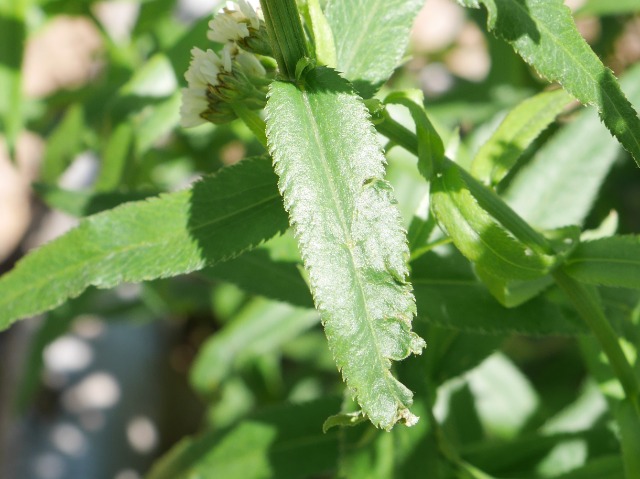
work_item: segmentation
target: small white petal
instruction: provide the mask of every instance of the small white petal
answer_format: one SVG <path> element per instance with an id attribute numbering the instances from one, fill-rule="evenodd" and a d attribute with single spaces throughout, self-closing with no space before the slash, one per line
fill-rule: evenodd
<path id="1" fill-rule="evenodd" d="M 182 91 L 182 103 L 180 109 L 180 123 L 182 127 L 187 128 L 200 125 L 206 122 L 201 116 L 202 113 L 208 109 L 208 103 L 206 95 L 206 90 L 202 90 L 191 88 L 184 88 Z"/>
<path id="2" fill-rule="evenodd" d="M 222 66 L 225 71 L 230 72 L 232 71 L 232 61 L 238 51 L 236 46 L 232 43 L 226 43 L 221 52 Z"/>
<path id="3" fill-rule="evenodd" d="M 243 72 L 250 76 L 257 77 L 261 77 L 266 75 L 266 70 L 255 55 L 247 52 L 241 51 L 237 56 L 236 61 L 240 66 Z"/>
<path id="4" fill-rule="evenodd" d="M 237 41 L 249 36 L 249 32 L 247 24 L 243 20 L 246 18 L 240 12 L 225 10 L 216 15 L 208 24 L 210 29 L 207 33 L 207 38 L 212 41 L 219 43 L 225 43 L 231 41 Z"/>

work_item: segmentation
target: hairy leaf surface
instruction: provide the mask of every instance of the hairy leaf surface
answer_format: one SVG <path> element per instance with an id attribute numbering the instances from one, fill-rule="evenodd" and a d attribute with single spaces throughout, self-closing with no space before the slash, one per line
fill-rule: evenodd
<path id="1" fill-rule="evenodd" d="M 267 108 L 267 135 L 282 193 L 309 277 L 316 306 L 320 312 L 329 344 L 339 368 L 364 411 L 375 425 L 389 430 L 399 419 L 411 424 L 416 419 L 408 410 L 413 394 L 390 374 L 391 360 L 400 360 L 412 353 L 420 353 L 424 343 L 410 328 L 415 309 L 411 286 L 406 280 L 408 251 L 405 235 L 389 184 L 384 181 L 384 157 L 369 121 L 366 109 L 344 80 L 333 69 L 317 68 L 308 73 L 302 86 L 280 81 L 273 82 Z"/>
<path id="2" fill-rule="evenodd" d="M 604 66 L 577 30 L 570 11 L 561 0 L 479 0 L 488 10 L 488 27 L 499 36 L 511 44 L 514 49 L 547 80 L 558 83 L 582 103 L 596 107 L 604 123 L 611 132 L 632 155 L 640 165 L 640 119 L 620 88 L 612 71 Z M 479 3 L 475 0 L 462 0 L 464 5 L 473 6 Z"/>
<path id="3" fill-rule="evenodd" d="M 473 160 L 471 171 L 475 176 L 486 184 L 498 184 L 514 165 L 518 159 L 530 144 L 553 122 L 555 118 L 573 98 L 562 90 L 555 90 L 541 93 L 525 100 L 509 112 L 496 131 L 480 149 Z"/>
<path id="4" fill-rule="evenodd" d="M 640 289 L 640 236 L 615 236 L 592 241 L 581 243 L 567 260 L 565 264 L 567 273 L 579 280 L 587 283 L 626 288 Z"/>
<path id="5" fill-rule="evenodd" d="M 335 68 L 351 81 L 359 94 L 365 98 L 371 97 L 383 82 L 388 79 L 399 64 L 407 48 L 411 26 L 418 12 L 423 4 L 423 0 L 329 0 L 326 9 L 326 15 L 333 32 L 337 58 Z"/>
<path id="6" fill-rule="evenodd" d="M 276 178 L 268 162 L 264 160 L 246 160 L 235 166 L 221 170 L 218 174 L 196 183 L 191 189 L 141 202 L 130 203 L 81 221 L 77 228 L 26 256 L 15 268 L 0 279 L 0 330 L 8 327 L 12 321 L 48 310 L 79 294 L 90 285 L 106 289 L 123 282 L 136 282 L 186 273 L 234 256 L 285 229 L 288 223 L 276 185 Z"/>

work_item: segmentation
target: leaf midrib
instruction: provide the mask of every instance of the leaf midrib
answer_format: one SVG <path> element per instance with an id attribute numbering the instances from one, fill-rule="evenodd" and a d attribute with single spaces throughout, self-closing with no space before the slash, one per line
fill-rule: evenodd
<path id="1" fill-rule="evenodd" d="M 176 232 L 163 240 L 158 242 L 142 242 L 131 245 L 129 244 L 115 250 L 101 251 L 93 255 L 87 257 L 81 262 L 72 263 L 66 267 L 57 270 L 56 274 L 52 274 L 47 276 L 40 276 L 41 281 L 30 282 L 29 287 L 20 290 L 12 295 L 4 296 L 3 300 L 0 304 L 9 304 L 17 297 L 21 295 L 26 291 L 37 289 L 56 278 L 67 275 L 78 269 L 82 268 L 84 264 L 98 258 L 103 259 L 110 256 L 119 256 L 128 252 L 145 246 L 150 247 L 160 246 L 170 243 L 180 236 L 182 232 Z M 223 221 L 229 218 L 243 213 L 248 210 L 258 207 L 279 197 L 279 195 L 272 195 L 272 196 L 223 216 L 210 221 L 205 222 L 194 227 L 190 231 L 194 232 L 198 230 L 215 224 Z M 93 286 L 93 280 L 88 283 Z"/>
<path id="2" fill-rule="evenodd" d="M 319 155 L 321 160 L 321 164 L 331 191 L 330 195 L 334 210 L 339 212 L 340 221 L 345 237 L 348 241 L 345 245 L 349 253 L 349 259 L 351 264 L 360 302 L 365 313 L 366 325 L 376 349 L 376 359 L 379 367 L 383 372 L 382 376 L 389 390 L 394 390 L 390 387 L 389 376 L 387 370 L 381 362 L 382 355 L 377 336 L 373 330 L 371 313 L 370 313 L 359 273 L 355 263 L 352 247 L 353 242 L 351 236 L 346 220 L 340 207 L 333 177 L 330 173 L 330 168 L 326 153 L 314 112 L 309 100 L 308 92 L 306 90 L 301 92 L 308 119 L 311 126 Z M 394 392 L 397 401 L 403 404 Z"/>
<path id="3" fill-rule="evenodd" d="M 579 67 L 595 84 L 599 85 L 599 82 L 585 66 L 582 62 L 577 60 L 569 50 L 560 43 L 555 35 L 540 22 L 539 18 L 532 15 L 529 16 L 536 19 L 535 24 L 542 30 L 548 33 L 550 38 L 554 40 L 553 42 L 571 58 Z M 626 126 L 625 131 L 630 132 L 628 122 L 618 109 L 617 105 L 611 98 L 607 90 L 601 87 L 600 88 L 601 94 L 607 98 L 609 103 L 612 105 L 618 117 L 621 118 Z M 527 16 L 527 10 L 518 2 L 512 0 L 517 6 Z M 634 134 L 631 134 L 635 144 L 640 152 L 640 144 Z M 606 72 L 606 67 L 601 64 L 604 72 Z M 595 102 L 588 102 L 591 104 L 598 104 Z M 561 7 L 567 8 L 563 3 Z M 622 96 L 624 99 L 624 92 Z M 597 61 L 600 62 L 599 58 Z"/>

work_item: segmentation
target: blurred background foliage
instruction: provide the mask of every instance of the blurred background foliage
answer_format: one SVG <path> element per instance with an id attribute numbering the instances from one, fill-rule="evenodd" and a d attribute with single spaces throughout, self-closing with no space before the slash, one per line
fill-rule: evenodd
<path id="1" fill-rule="evenodd" d="M 299 261 L 294 243 L 287 234 L 251 254 L 192 275 L 103 291 L 92 289 L 49 314 L 20 323 L 0 336 L 0 477 L 10 479 L 136 479 L 146 475 L 156 460 L 187 435 L 205 433 L 198 477 L 207 477 L 207 461 L 219 461 L 226 469 L 215 477 L 244 477 L 229 458 L 256 462 L 273 446 L 268 426 L 283 414 L 308 424 L 308 429 L 286 429 L 290 442 L 303 437 L 293 454 L 270 452 L 271 472 L 254 477 L 305 477 L 319 461 L 333 478 L 337 431 L 323 436 L 318 425 L 338 409 L 343 388 L 305 286 L 296 273 L 289 278 L 270 278 L 267 259 L 278 259 L 297 273 Z M 74 0 L 0 0 L 0 111 L 3 139 L 0 161 L 0 271 L 5 272 L 28 251 L 74 226 L 78 218 L 165 191 L 181 189 L 200 176 L 264 151 L 242 122 L 184 130 L 178 127 L 180 96 L 192 46 L 207 48 L 206 25 L 220 2 L 187 0 L 108 1 Z M 439 389 L 416 394 L 423 419 L 411 434 L 400 426 L 391 434 L 379 434 L 364 426 L 347 432 L 347 463 L 353 477 L 452 477 L 448 464 L 424 441 L 415 446 L 436 419 L 462 459 L 498 477 L 622 477 L 618 443 L 606 401 L 585 369 L 583 351 L 595 348 L 587 337 L 459 334 L 421 322 L 415 327 L 429 344 L 426 354 L 399 364 L 398 370 L 410 386 L 418 361 Z M 506 44 L 486 33 L 484 11 L 462 10 L 453 0 L 428 0 L 415 23 L 408 59 L 391 80 L 390 88 L 422 88 L 429 113 L 463 165 L 514 104 L 546 87 Z M 606 64 L 620 76 L 640 59 L 640 1 L 570 1 L 581 32 Z M 621 233 L 640 232 L 640 187 L 635 166 L 620 147 L 604 145 L 600 193 L 585 221 L 586 228 L 596 227 L 615 210 Z M 408 225 L 426 191 L 412 156 L 397 147 L 389 150 L 388 173 Z M 526 152 L 517 169 L 531 161 L 537 149 L 575 119 L 576 111 L 569 111 Z M 152 478 L 180 478 L 170 457 L 154 469 Z M 270 281 L 289 281 L 289 294 L 270 290 Z M 242 271 L 263 271 L 248 284 Z M 190 445 L 185 442 L 171 453 L 177 458 Z M 432 419 L 423 398 L 436 402 Z M 232 437 L 240 446 L 225 449 L 224 441 Z M 282 411 L 283 404 L 299 404 L 298 409 Z M 399 456 L 404 466 L 390 473 Z M 634 306 L 635 298 L 619 299 Z"/>

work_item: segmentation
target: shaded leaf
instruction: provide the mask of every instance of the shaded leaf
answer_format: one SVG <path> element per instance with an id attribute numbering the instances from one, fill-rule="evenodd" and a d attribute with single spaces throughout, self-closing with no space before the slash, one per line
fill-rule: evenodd
<path id="1" fill-rule="evenodd" d="M 76 217 L 82 217 L 91 215 L 114 208 L 124 203 L 143 200 L 151 197 L 157 195 L 157 192 L 145 191 L 119 192 L 112 192 L 96 193 L 89 191 L 76 191 L 68 190 L 48 184 L 40 183 L 34 183 L 33 188 L 38 196 L 51 208 L 59 210 Z"/>
<path id="2" fill-rule="evenodd" d="M 196 390 L 203 394 L 212 394 L 232 372 L 251 358 L 257 358 L 266 353 L 280 349 L 283 345 L 318 323 L 319 319 L 315 310 L 295 308 L 283 303 L 275 303 L 260 299 L 253 301 L 236 316 L 233 321 L 211 337 L 202 347 L 190 371 L 191 383 Z"/>
<path id="3" fill-rule="evenodd" d="M 276 186 L 276 178 L 268 162 L 264 160 L 245 160 L 197 183 L 191 189 L 140 202 L 130 203 L 81 221 L 79 226 L 61 237 L 31 253 L 17 263 L 14 269 L 0 278 L 0 330 L 8 327 L 14 320 L 46 311 L 79 294 L 90 285 L 106 289 L 123 282 L 136 282 L 186 273 L 234 256 L 285 229 L 288 224 Z"/>
<path id="4" fill-rule="evenodd" d="M 267 135 L 282 193 L 309 277 L 316 305 L 321 315 L 330 347 L 348 385 L 355 394 L 361 407 L 375 425 L 389 429 L 399 420 L 416 421 L 408 409 L 413 395 L 390 374 L 391 360 L 399 360 L 422 349 L 424 342 L 411 331 L 411 320 L 416 310 L 410 284 L 406 282 L 408 250 L 400 216 L 395 206 L 390 186 L 384 180 L 384 158 L 376 139 L 365 108 L 343 79 L 327 67 L 310 70 L 301 89 L 293 83 L 277 81 L 272 84 L 267 110 Z"/>
<path id="5" fill-rule="evenodd" d="M 337 468 L 339 435 L 336 429 L 323 434 L 322 424 L 326 417 L 339 407 L 340 399 L 325 399 L 320 401 L 298 405 L 285 405 L 262 412 L 242 421 L 236 426 L 221 434 L 215 432 L 196 438 L 183 439 L 153 467 L 146 479 L 237 479 L 302 479 L 333 471 Z"/>
<path id="6" fill-rule="evenodd" d="M 537 336 L 559 334 L 563 335 L 582 333 L 587 331 L 582 322 L 565 316 L 559 307 L 543 297 L 537 297 L 518 307 L 509 309 L 501 306 L 475 277 L 467 261 L 459 253 L 450 252 L 444 256 L 439 256 L 432 251 L 412 263 L 412 277 L 418 308 L 418 319 L 453 329 L 469 332 L 499 334 L 519 333 Z"/>
<path id="7" fill-rule="evenodd" d="M 617 287 L 640 289 L 640 236 L 615 236 L 581 243 L 565 262 L 567 273 L 582 282 Z"/>
<path id="8" fill-rule="evenodd" d="M 423 0 L 329 0 L 326 9 L 326 16 L 333 33 L 337 58 L 336 69 L 353 84 L 357 92 L 365 98 L 371 97 L 383 82 L 388 79 L 399 64 L 407 48 L 411 26 L 418 12 L 423 4 Z"/>

